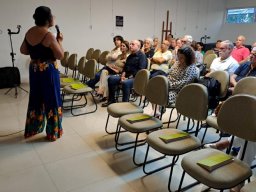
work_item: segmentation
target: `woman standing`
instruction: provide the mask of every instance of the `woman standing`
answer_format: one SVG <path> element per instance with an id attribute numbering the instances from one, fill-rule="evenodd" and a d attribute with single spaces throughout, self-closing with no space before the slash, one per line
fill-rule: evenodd
<path id="1" fill-rule="evenodd" d="M 25 138 L 27 138 L 41 132 L 46 128 L 47 140 L 54 141 L 58 138 L 60 138 L 63 132 L 61 123 L 62 121 L 62 103 L 60 93 L 60 86 L 59 73 L 57 66 L 56 59 L 60 59 L 65 55 L 62 47 L 63 35 L 58 33 L 57 38 L 47 30 L 54 25 L 54 18 L 49 7 L 41 6 L 35 9 L 33 17 L 35 21 L 35 25 L 27 31 L 23 42 L 20 48 L 20 52 L 26 55 L 30 55 L 31 60 L 29 68 L 29 73 L 30 91 L 27 115 L 25 130 Z"/>

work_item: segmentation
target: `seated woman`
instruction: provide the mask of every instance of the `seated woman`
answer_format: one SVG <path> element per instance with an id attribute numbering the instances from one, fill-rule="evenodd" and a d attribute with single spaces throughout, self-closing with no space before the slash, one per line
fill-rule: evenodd
<path id="1" fill-rule="evenodd" d="M 202 42 L 198 42 L 196 43 L 196 47 L 195 51 L 196 49 L 195 53 L 196 61 L 196 65 L 204 64 L 203 63 L 203 57 L 204 53 L 203 49 L 204 45 Z"/>
<path id="2" fill-rule="evenodd" d="M 146 38 L 143 43 L 143 51 L 147 58 L 151 59 L 153 57 L 154 53 L 154 49 L 152 48 L 153 42 L 154 41 L 150 38 Z"/>
<path id="3" fill-rule="evenodd" d="M 167 76 L 169 84 L 169 98 L 168 105 L 170 105 L 175 102 L 177 96 L 180 90 L 186 85 L 192 82 L 193 82 L 193 80 L 199 76 L 197 68 L 195 64 L 195 54 L 193 49 L 189 46 L 183 46 L 182 48 L 178 49 L 177 53 L 177 57 L 178 59 L 172 66 L 169 70 L 168 76 Z M 159 113 L 155 115 L 158 117 L 161 115 Z"/>
<path id="4" fill-rule="evenodd" d="M 107 100 L 108 94 L 108 79 L 109 75 L 116 75 L 121 73 L 125 64 L 126 58 L 128 57 L 129 53 L 129 42 L 127 41 L 123 41 L 121 44 L 121 53 L 114 62 L 109 62 L 107 63 L 105 68 L 102 70 L 99 83 L 99 88 L 97 92 L 97 94 L 101 96 L 101 100 L 99 101 L 103 102 Z"/>
<path id="5" fill-rule="evenodd" d="M 168 76 L 169 84 L 169 104 L 174 103 L 176 99 L 176 97 L 180 90 L 187 84 L 191 83 L 194 79 L 198 77 L 198 71 L 195 64 L 195 54 L 193 50 L 190 46 L 183 46 L 182 48 L 178 49 L 177 54 L 178 61 L 174 63 L 170 69 L 167 78 Z"/>

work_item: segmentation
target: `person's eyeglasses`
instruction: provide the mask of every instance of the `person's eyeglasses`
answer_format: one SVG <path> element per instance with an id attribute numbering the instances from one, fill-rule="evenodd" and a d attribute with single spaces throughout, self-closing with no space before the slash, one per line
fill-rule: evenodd
<path id="1" fill-rule="evenodd" d="M 218 49 L 223 50 L 228 49 L 224 47 L 221 47 Z"/>
<path id="2" fill-rule="evenodd" d="M 251 56 L 256 57 L 256 53 L 251 53 Z"/>

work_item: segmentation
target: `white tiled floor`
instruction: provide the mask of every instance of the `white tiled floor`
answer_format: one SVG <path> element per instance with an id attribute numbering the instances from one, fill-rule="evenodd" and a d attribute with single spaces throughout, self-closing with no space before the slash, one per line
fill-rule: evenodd
<path id="1" fill-rule="evenodd" d="M 4 94 L 7 89 L 0 89 L 0 115 L 1 119 L 0 128 L 0 135 L 4 135 L 20 131 L 19 133 L 10 136 L 0 137 L 0 192 L 13 192 L 17 191 L 36 192 L 98 192 L 102 191 L 111 192 L 150 192 L 167 191 L 167 185 L 169 174 L 169 169 L 147 176 L 143 172 L 141 167 L 136 167 L 132 162 L 132 151 L 117 152 L 114 147 L 113 136 L 105 133 L 104 128 L 107 115 L 106 108 L 99 107 L 96 113 L 76 117 L 72 117 L 68 111 L 64 112 L 63 125 L 64 133 L 63 137 L 55 142 L 49 142 L 45 140 L 45 133 L 40 134 L 26 140 L 23 137 L 23 132 L 28 99 L 28 94 L 18 89 L 18 99 L 14 98 L 14 89 L 7 95 Z M 172 190 L 177 189 L 179 180 L 181 176 L 182 169 L 179 163 L 175 166 L 172 184 Z M 145 147 L 141 147 L 138 151 L 139 160 L 144 159 Z M 116 123 L 116 119 L 111 118 L 109 127 L 115 128 Z M 199 186 L 188 191 L 200 191 L 203 186 Z M 185 183 L 192 181 L 188 176 Z M 25 88 L 28 89 L 28 85 L 21 85 Z"/>

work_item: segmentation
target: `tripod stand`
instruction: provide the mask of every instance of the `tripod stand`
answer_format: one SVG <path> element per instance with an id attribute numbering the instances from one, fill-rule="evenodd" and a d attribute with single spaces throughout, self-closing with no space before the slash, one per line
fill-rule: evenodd
<path id="1" fill-rule="evenodd" d="M 16 32 L 12 32 L 9 28 L 8 31 L 9 36 L 10 40 L 11 50 L 10 56 L 11 54 L 12 63 L 12 67 L 14 73 L 15 66 L 14 65 L 15 57 L 13 57 L 17 54 L 13 52 L 13 48 L 12 39 L 11 35 L 14 34 L 19 34 L 21 26 L 19 25 L 17 25 L 17 27 L 18 31 Z M 15 88 L 15 98 L 17 98 L 18 94 L 17 88 L 19 88 L 27 93 L 28 93 L 28 91 L 21 87 L 20 88 L 20 84 L 16 84 L 16 82 L 13 86 L 15 87 L 12 87 L 5 93 L 5 95 L 9 93 L 13 88 Z"/>

